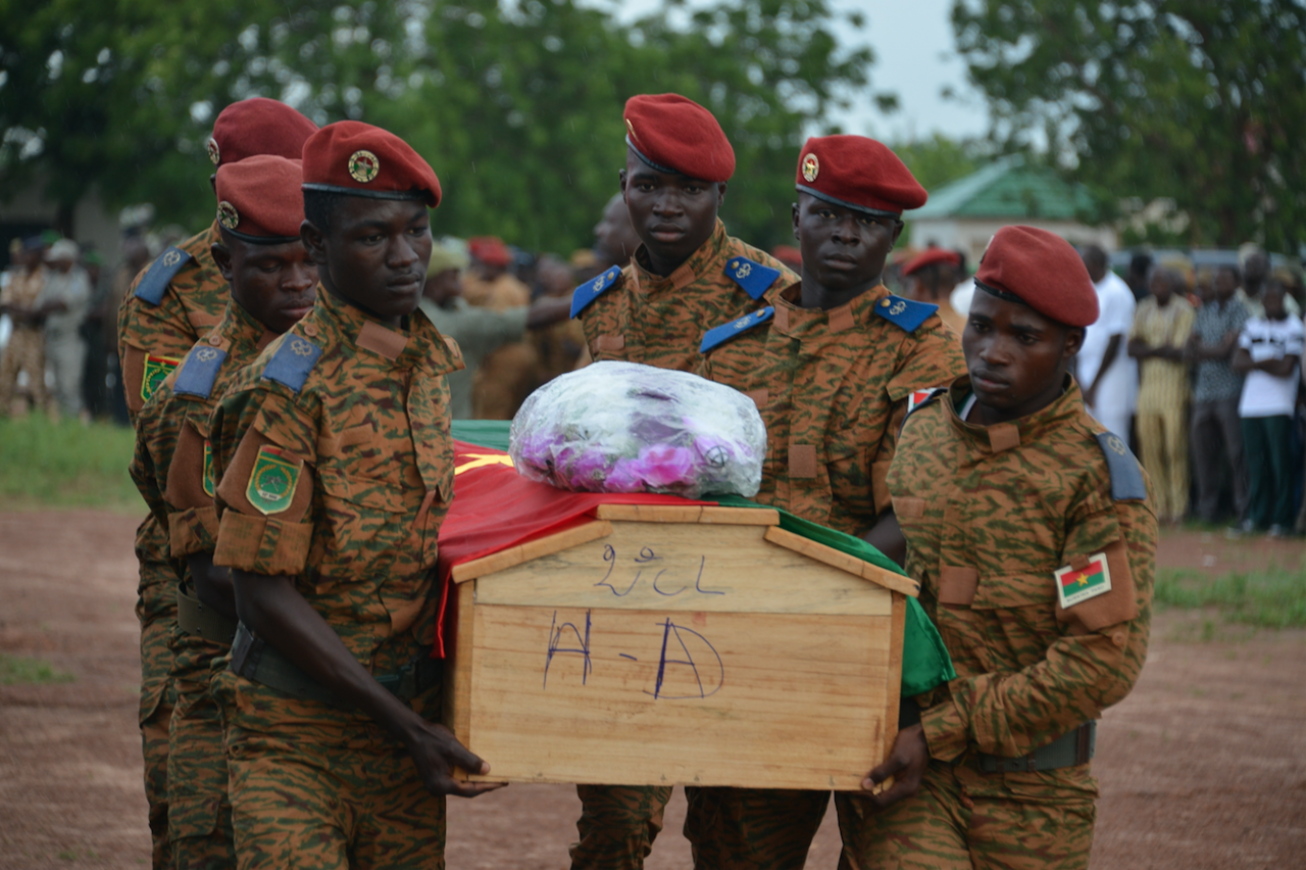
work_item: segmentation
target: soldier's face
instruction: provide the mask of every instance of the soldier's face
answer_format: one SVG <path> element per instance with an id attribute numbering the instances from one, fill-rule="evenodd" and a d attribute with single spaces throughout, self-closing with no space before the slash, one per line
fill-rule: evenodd
<path id="1" fill-rule="evenodd" d="M 305 223 L 302 231 L 305 243 L 319 268 L 319 277 L 325 289 L 384 322 L 397 326 L 400 319 L 415 310 L 421 297 L 432 246 L 427 208 L 424 202 L 416 200 L 381 200 L 347 195 L 336 205 L 329 233 L 323 233 L 310 223 Z"/>
<path id="2" fill-rule="evenodd" d="M 892 218 L 874 216 L 864 212 L 837 205 L 801 192 L 793 211 L 794 230 L 802 251 L 803 277 L 831 290 L 840 291 L 869 288 L 880 281 L 886 259 L 902 230 L 902 223 Z"/>
<path id="3" fill-rule="evenodd" d="M 1082 344 L 1083 330 L 1067 327 L 1043 316 L 1026 305 L 1001 299 L 978 289 L 974 295 L 962 337 L 963 352 L 977 401 L 988 413 L 987 424 L 1018 418 L 1035 412 L 1059 397 L 1069 362 Z"/>
<path id="4" fill-rule="evenodd" d="M 223 276 L 231 286 L 233 299 L 270 331 L 280 335 L 310 311 L 315 301 L 318 270 L 302 242 L 268 245 L 251 244 L 224 234 L 224 244 L 211 246 L 213 257 Z"/>
<path id="5" fill-rule="evenodd" d="M 620 175 L 623 193 L 633 228 L 655 261 L 682 263 L 710 238 L 715 228 L 718 210 L 724 199 L 726 185 L 691 178 L 675 173 L 665 173 L 652 169 L 637 156 L 630 152 L 626 169 Z"/>

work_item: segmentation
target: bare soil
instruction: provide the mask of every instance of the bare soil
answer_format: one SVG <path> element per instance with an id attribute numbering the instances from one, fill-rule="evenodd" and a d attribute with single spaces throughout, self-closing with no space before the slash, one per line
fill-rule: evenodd
<path id="1" fill-rule="evenodd" d="M 107 511 L 0 513 L 0 654 L 41 657 L 75 678 L 70 683 L 0 686 L 0 868 L 139 867 L 150 861 L 136 717 L 139 665 L 134 603 L 136 572 L 132 548 L 135 519 Z M 1182 870 L 1300 866 L 1306 838 L 1306 631 L 1255 631 L 1221 624 L 1216 614 L 1173 611 L 1157 615 L 1148 664 L 1134 693 L 1103 717 L 1094 767 L 1102 789 L 1092 867 Z M 580 804 L 569 786 L 514 786 L 472 801 L 450 799 L 448 863 L 451 870 L 512 867 L 527 870 L 565 868 Z M 1215 572 L 1273 564 L 1298 568 L 1306 549 L 1300 542 L 1228 541 L 1218 533 L 1177 532 L 1162 541 L 1160 563 Z M 680 834 L 685 801 L 678 789 L 647 867 L 653 870 L 690 867 L 689 846 Z M 809 856 L 809 868 L 835 868 L 839 852 L 838 830 L 831 810 Z"/>

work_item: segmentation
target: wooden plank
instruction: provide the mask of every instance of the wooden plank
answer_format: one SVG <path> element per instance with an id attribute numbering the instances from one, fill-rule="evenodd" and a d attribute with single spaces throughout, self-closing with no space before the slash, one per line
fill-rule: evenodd
<path id="1" fill-rule="evenodd" d="M 480 577 L 477 589 L 477 603 L 696 612 L 819 613 L 891 616 L 891 592 L 850 573 L 829 566 L 792 550 L 765 545 L 763 536 L 776 531 L 775 527 L 689 524 L 614 522 L 612 535 Z"/>
<path id="2" fill-rule="evenodd" d="M 475 694 L 468 748 L 491 763 L 493 781 L 634 784 L 674 784 L 856 790 L 866 772 L 881 762 L 889 707 L 891 617 L 711 613 L 478 605 L 475 612 L 473 675 Z"/>
<path id="3" fill-rule="evenodd" d="M 862 566 L 867 563 L 852 556 L 798 535 L 776 527 L 767 529 L 764 537 L 767 541 L 842 570 L 857 577 L 862 577 Z"/>
<path id="4" fill-rule="evenodd" d="M 779 514 L 776 510 L 766 509 L 690 505 L 641 505 L 601 504 L 595 510 L 595 516 L 599 519 L 612 521 L 631 522 L 688 523 L 706 523 L 724 525 L 752 525 L 773 526 L 779 524 Z"/>
<path id="5" fill-rule="evenodd" d="M 889 658 L 888 704 L 886 714 L 885 741 L 883 745 L 883 752 L 886 758 L 892 750 L 897 734 L 897 725 L 899 716 L 906 612 L 908 604 L 905 595 L 893 593 Z"/>
<path id="6" fill-rule="evenodd" d="M 698 522 L 708 524 L 778 526 L 780 521 L 779 513 L 772 509 L 726 507 L 704 507 Z"/>
<path id="7" fill-rule="evenodd" d="M 446 649 L 444 676 L 444 702 L 443 717 L 444 723 L 464 745 L 470 736 L 470 719 L 472 708 L 472 681 L 473 677 L 475 582 L 456 587 L 451 593 L 455 596 L 455 638 L 451 649 Z"/>
<path id="8" fill-rule="evenodd" d="M 609 522 L 598 520 L 542 538 L 455 566 L 452 570 L 452 578 L 455 583 L 461 583 L 491 573 L 502 570 L 585 543 L 599 539 L 611 534 L 613 527 Z"/>
<path id="9" fill-rule="evenodd" d="M 915 598 L 919 596 L 920 588 L 918 583 L 909 577 L 892 572 L 867 563 L 862 562 L 862 577 L 867 580 L 880 585 L 895 592 Z"/>

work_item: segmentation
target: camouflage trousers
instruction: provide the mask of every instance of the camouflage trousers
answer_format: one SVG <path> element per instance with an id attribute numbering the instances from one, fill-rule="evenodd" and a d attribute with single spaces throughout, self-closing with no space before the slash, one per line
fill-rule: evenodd
<path id="1" fill-rule="evenodd" d="M 1045 772 L 983 774 L 971 763 L 954 766 L 933 761 L 917 793 L 883 811 L 856 794 L 837 793 L 836 804 L 844 847 L 839 870 L 1054 870 L 1083 870 L 1088 867 L 1095 817 L 1096 783 L 1086 766 Z"/>
<path id="2" fill-rule="evenodd" d="M 45 382 L 45 360 L 44 337 L 42 330 L 21 326 L 13 329 L 8 343 L 0 354 L 0 417 L 11 413 L 14 400 L 18 394 L 17 380 L 20 372 L 24 371 L 28 374 L 27 390 L 31 397 L 33 407 L 39 411 L 45 409 L 48 402 L 48 394 Z"/>
<path id="3" fill-rule="evenodd" d="M 141 656 L 142 672 L 139 716 L 144 762 L 144 781 L 148 805 L 154 868 L 171 867 L 168 845 L 168 781 L 167 774 L 170 722 L 175 701 L 175 692 L 170 676 L 172 657 L 169 640 L 176 624 L 176 589 L 179 579 L 175 565 L 156 554 L 167 551 L 167 535 L 150 516 L 138 528 L 136 548 L 140 571 L 136 611 L 141 628 Z"/>
<path id="4" fill-rule="evenodd" d="M 713 870 L 803 870 L 811 844 L 829 805 L 830 792 L 822 791 L 709 787 L 687 789 L 688 810 L 683 833 L 692 845 L 695 867 Z"/>
<path id="5" fill-rule="evenodd" d="M 361 714 L 339 711 L 318 702 L 293 699 L 225 670 L 214 678 L 213 689 L 227 723 L 227 750 L 234 835 L 239 870 L 339 870 L 343 868 L 426 868 L 444 870 L 445 800 L 427 792 L 406 749 Z M 413 709 L 429 720 L 438 722 L 441 687 L 435 686 L 413 700 Z"/>
<path id="6" fill-rule="evenodd" d="M 577 792 L 582 802 L 582 814 L 577 823 L 579 841 L 570 845 L 571 870 L 640 870 L 656 836 L 662 830 L 664 809 L 671 796 L 672 787 L 656 787 L 593 785 L 577 785 Z"/>
<path id="7" fill-rule="evenodd" d="M 173 865 L 178 870 L 234 870 L 236 865 L 228 788 L 228 770 L 224 744 L 224 725 L 221 710 L 210 691 L 212 679 L 226 667 L 229 646 L 187 634 L 176 628 L 171 637 L 173 664 L 171 673 L 177 699 L 171 716 L 167 762 L 168 802 L 168 828 Z"/>

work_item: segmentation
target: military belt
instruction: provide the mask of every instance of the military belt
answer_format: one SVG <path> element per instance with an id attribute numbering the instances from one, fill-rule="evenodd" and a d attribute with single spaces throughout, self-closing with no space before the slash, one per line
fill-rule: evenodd
<path id="1" fill-rule="evenodd" d="M 1095 756 L 1096 720 L 1091 720 L 1028 755 L 1014 758 L 978 753 L 979 769 L 985 773 L 1045 771 L 1086 764 Z"/>
<path id="2" fill-rule="evenodd" d="M 277 649 L 252 633 L 243 623 L 239 623 L 233 641 L 230 668 L 236 674 L 295 698 L 319 702 L 340 710 L 351 710 L 351 705 L 337 698 L 335 694 L 312 678 Z M 410 701 L 440 681 L 443 663 L 430 657 L 428 646 L 399 671 L 375 675 L 376 681 L 401 700 Z"/>
<path id="3" fill-rule="evenodd" d="M 206 605 L 184 587 L 179 586 L 177 590 L 178 626 L 183 632 L 217 644 L 230 645 L 237 630 L 237 623 Z"/>

